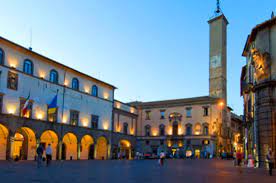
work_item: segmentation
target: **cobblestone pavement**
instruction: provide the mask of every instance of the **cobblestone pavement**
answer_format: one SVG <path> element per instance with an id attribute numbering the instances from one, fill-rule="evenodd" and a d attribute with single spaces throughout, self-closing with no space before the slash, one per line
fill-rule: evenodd
<path id="1" fill-rule="evenodd" d="M 50 167 L 43 167 L 38 169 L 35 162 L 31 161 L 22 161 L 17 163 L 5 161 L 0 161 L 0 183 L 24 182 L 28 183 L 35 182 L 47 183 L 58 182 L 84 182 L 92 182 L 99 183 L 103 182 L 112 183 L 122 182 L 127 183 L 191 183 L 197 182 L 224 183 L 237 183 L 241 182 L 248 183 L 276 183 L 276 169 L 274 176 L 270 177 L 268 176 L 268 172 L 263 169 L 255 169 L 241 168 L 241 173 L 237 167 L 233 167 L 232 161 L 212 160 L 166 160 L 166 164 L 162 167 L 158 165 L 157 160 L 144 160 L 122 161 L 112 161 L 54 161 Z"/>

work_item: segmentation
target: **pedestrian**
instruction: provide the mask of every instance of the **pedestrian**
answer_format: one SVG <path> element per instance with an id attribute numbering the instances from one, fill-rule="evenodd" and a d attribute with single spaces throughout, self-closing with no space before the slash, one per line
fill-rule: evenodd
<path id="1" fill-rule="evenodd" d="M 238 152 L 236 154 L 237 164 L 239 168 L 239 172 L 241 175 L 242 172 L 241 165 L 243 157 L 242 153 L 241 153 L 239 149 Z"/>
<path id="2" fill-rule="evenodd" d="M 248 157 L 248 162 L 247 167 L 250 168 L 254 168 L 255 167 L 254 162 L 253 156 L 250 154 Z"/>
<path id="3" fill-rule="evenodd" d="M 163 166 L 164 164 L 165 157 L 165 153 L 162 151 L 161 150 L 159 162 L 160 166 Z"/>
<path id="4" fill-rule="evenodd" d="M 51 144 L 48 144 L 48 147 L 46 149 L 46 166 L 49 166 L 52 159 L 52 149 Z"/>
<path id="5" fill-rule="evenodd" d="M 269 167 L 269 175 L 272 176 L 272 172 L 273 166 L 274 165 L 273 162 L 273 158 L 274 160 L 272 149 L 270 148 L 266 157 Z"/>
<path id="6" fill-rule="evenodd" d="M 43 150 L 42 144 L 40 144 L 36 151 L 37 153 L 37 167 L 40 168 L 41 167 L 42 157 L 44 149 Z"/>

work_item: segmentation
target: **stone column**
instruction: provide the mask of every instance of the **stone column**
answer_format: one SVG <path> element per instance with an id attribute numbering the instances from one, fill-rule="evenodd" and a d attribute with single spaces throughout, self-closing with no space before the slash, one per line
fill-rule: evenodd
<path id="1" fill-rule="evenodd" d="M 62 140 L 59 140 L 58 145 L 57 149 L 58 147 L 58 160 L 62 160 L 62 142 L 63 144 Z"/>
<path id="2" fill-rule="evenodd" d="M 14 136 L 13 136 L 9 134 L 7 137 L 7 140 L 6 145 L 7 143 L 6 150 L 6 158 L 7 160 L 12 159 L 13 159 L 12 155 L 13 151 Z"/>
<path id="3" fill-rule="evenodd" d="M 81 144 L 82 143 L 78 142 L 77 147 L 77 160 L 80 160 L 81 148 Z"/>

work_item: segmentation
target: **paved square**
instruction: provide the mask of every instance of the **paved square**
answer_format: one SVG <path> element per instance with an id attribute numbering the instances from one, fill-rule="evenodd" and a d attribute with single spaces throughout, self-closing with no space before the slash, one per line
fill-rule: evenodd
<path id="1" fill-rule="evenodd" d="M 31 161 L 23 161 L 16 163 L 12 163 L 5 161 L 0 162 L 0 173 L 1 181 L 9 183 L 12 182 L 52 182 L 93 182 L 98 183 L 105 182 L 148 183 L 179 183 L 190 182 L 231 183 L 246 182 L 255 183 L 269 183 L 276 182 L 276 176 L 269 177 L 264 169 L 251 169 L 243 168 L 240 174 L 238 167 L 233 167 L 232 161 L 210 160 L 167 160 L 164 167 L 159 166 L 156 160 L 114 161 L 66 161 L 62 162 L 58 161 L 54 161 L 51 167 L 43 167 L 37 170 L 35 162 Z"/>

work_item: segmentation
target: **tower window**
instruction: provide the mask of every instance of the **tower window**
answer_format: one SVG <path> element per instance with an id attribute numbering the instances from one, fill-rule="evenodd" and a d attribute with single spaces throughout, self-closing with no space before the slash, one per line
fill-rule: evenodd
<path id="1" fill-rule="evenodd" d="M 98 97 L 98 87 L 95 85 L 93 85 L 92 88 L 92 96 Z"/>
<path id="2" fill-rule="evenodd" d="M 76 126 L 78 125 L 79 119 L 79 111 L 74 110 L 70 110 L 70 124 Z"/>
<path id="3" fill-rule="evenodd" d="M 123 132 L 124 134 L 128 134 L 128 123 L 124 123 L 123 128 Z"/>
<path id="4" fill-rule="evenodd" d="M 0 47 L 0 65 L 4 65 L 4 52 Z"/>
<path id="5" fill-rule="evenodd" d="M 146 120 L 150 120 L 150 117 L 151 111 L 146 111 Z"/>
<path id="6" fill-rule="evenodd" d="M 165 110 L 160 110 L 160 119 L 165 119 Z"/>
<path id="7" fill-rule="evenodd" d="M 209 116 L 209 107 L 203 107 L 203 116 Z"/>
<path id="8" fill-rule="evenodd" d="M 15 73 L 9 71 L 8 73 L 7 88 L 14 90 L 17 90 L 18 86 L 18 75 L 19 74 Z"/>
<path id="9" fill-rule="evenodd" d="M 190 107 L 188 108 L 186 108 L 186 116 L 187 118 L 191 118 L 192 116 L 192 108 Z"/>

